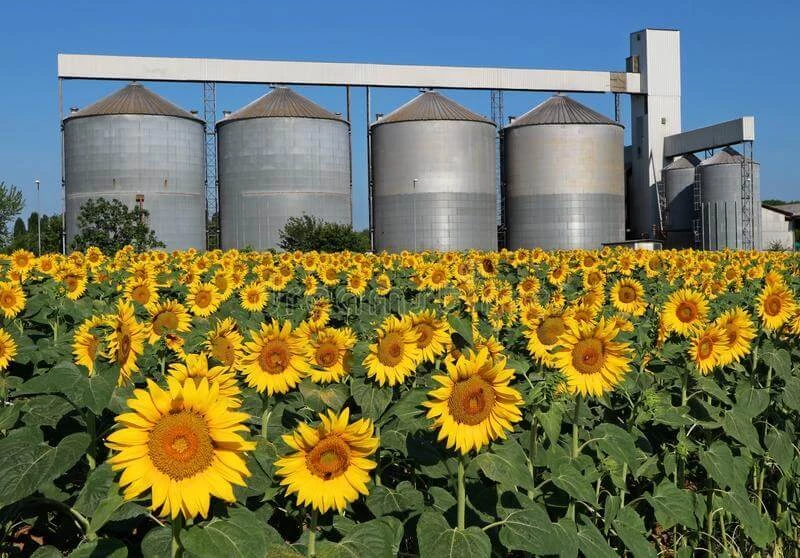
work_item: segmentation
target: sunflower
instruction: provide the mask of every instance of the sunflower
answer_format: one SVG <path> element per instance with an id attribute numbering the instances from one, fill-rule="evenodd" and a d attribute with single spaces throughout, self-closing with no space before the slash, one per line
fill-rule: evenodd
<path id="1" fill-rule="evenodd" d="M 315 383 L 339 382 L 350 370 L 350 364 L 351 351 L 357 340 L 355 333 L 349 328 L 338 329 L 330 327 L 317 328 L 308 322 L 304 322 L 297 328 L 297 336 L 304 340 L 304 348 L 307 365 L 306 372 Z"/>
<path id="2" fill-rule="evenodd" d="M 262 312 L 268 300 L 269 295 L 265 284 L 261 281 L 255 281 L 246 285 L 239 291 L 239 295 L 242 308 L 250 312 Z"/>
<path id="3" fill-rule="evenodd" d="M 727 311 L 718 317 L 715 323 L 725 331 L 727 337 L 728 349 L 724 354 L 720 356 L 720 365 L 725 366 L 735 361 L 738 362 L 745 356 L 751 352 L 752 341 L 757 335 L 756 330 L 751 317 L 745 310 L 737 307 Z"/>
<path id="4" fill-rule="evenodd" d="M 157 302 L 158 298 L 158 293 L 155 284 L 148 278 L 141 278 L 133 277 L 126 282 L 124 293 L 127 299 L 138 303 L 144 306 Z"/>
<path id="5" fill-rule="evenodd" d="M 104 316 L 93 316 L 82 323 L 76 330 L 74 336 L 73 347 L 74 362 L 87 368 L 89 376 L 93 376 L 96 360 L 98 356 L 106 356 L 100 348 L 104 336 L 96 334 L 93 330 L 108 325 L 108 317 Z"/>
<path id="6" fill-rule="evenodd" d="M 119 483 L 123 486 L 125 499 L 132 500 L 148 489 L 151 493 L 151 509 L 174 519 L 181 513 L 185 518 L 207 517 L 211 495 L 229 503 L 235 501 L 232 485 L 245 486 L 244 477 L 250 476 L 244 452 L 255 449 L 255 443 L 246 441 L 241 434 L 249 429 L 244 423 L 250 416 L 230 408 L 230 400 L 220 397 L 218 384 L 209 382 L 205 377 L 198 382 L 188 379 L 182 384 L 175 378 L 168 378 L 168 391 L 163 390 L 151 380 L 147 380 L 147 389 L 136 389 L 127 404 L 131 411 L 117 416 L 115 421 L 123 427 L 108 436 L 106 445 L 116 452 L 109 459 L 113 471 L 122 471 Z"/>
<path id="7" fill-rule="evenodd" d="M 370 419 L 361 419 L 349 425 L 349 409 L 345 408 L 339 415 L 329 409 L 327 414 L 320 414 L 321 424 L 315 428 L 300 423 L 293 433 L 281 436 L 287 445 L 296 451 L 279 459 L 275 463 L 277 476 L 283 477 L 280 484 L 287 487 L 286 495 L 297 494 L 297 503 L 325 513 L 332 508 L 341 513 L 348 504 L 358 499 L 359 494 L 368 495 L 367 485 L 370 481 L 370 471 L 376 467 L 376 463 L 367 458 L 377 450 L 379 441 L 374 435 L 374 427 Z"/>
<path id="8" fill-rule="evenodd" d="M 149 343 L 154 344 L 165 335 L 168 333 L 184 333 L 190 331 L 191 327 L 191 318 L 183 305 L 176 301 L 172 300 L 167 300 L 163 302 L 156 302 L 148 304 L 146 308 L 150 316 L 150 323 L 148 327 L 149 337 Z"/>
<path id="9" fill-rule="evenodd" d="M 792 316 L 797 308 L 791 289 L 779 281 L 774 281 L 773 283 L 766 286 L 758 297 L 757 302 L 757 310 L 766 331 L 771 332 L 781 328 Z"/>
<path id="10" fill-rule="evenodd" d="M 207 356 L 203 353 L 197 354 L 186 354 L 185 359 L 185 363 L 174 363 L 169 366 L 169 374 L 183 384 L 187 378 L 193 378 L 197 386 L 203 378 L 207 378 L 209 382 L 218 384 L 219 388 L 219 397 L 223 398 L 232 399 L 234 403 L 238 401 L 234 400 L 240 392 L 234 372 L 230 371 L 222 366 L 216 366 L 209 368 Z"/>
<path id="11" fill-rule="evenodd" d="M 514 370 L 506 367 L 506 359 L 502 358 L 491 361 L 488 350 L 484 349 L 477 353 L 471 352 L 463 355 L 454 363 L 446 362 L 448 375 L 434 375 L 433 379 L 442 386 L 429 392 L 430 400 L 422 404 L 428 408 L 427 418 L 435 420 L 433 426 L 439 430 L 438 441 L 446 439 L 447 448 L 455 448 L 464 455 L 473 450 L 478 451 L 493 440 L 506 438 L 506 431 L 513 431 L 513 424 L 522 419 L 519 407 L 523 404 L 521 394 L 508 385 L 514 376 Z"/>
<path id="12" fill-rule="evenodd" d="M 217 287 L 212 283 L 204 283 L 197 281 L 190 286 L 189 293 L 186 298 L 186 304 L 194 315 L 202 317 L 207 317 L 217 310 L 221 301 L 219 295 Z"/>
<path id="13" fill-rule="evenodd" d="M 554 359 L 551 351 L 557 346 L 560 336 L 564 334 L 575 321 L 563 308 L 552 304 L 545 309 L 524 334 L 528 339 L 527 348 L 534 359 L 548 366 L 554 366 Z"/>
<path id="14" fill-rule="evenodd" d="M 347 292 L 357 296 L 362 296 L 366 290 L 367 285 L 367 281 L 363 275 L 359 272 L 354 272 L 349 274 L 347 278 Z"/>
<path id="15" fill-rule="evenodd" d="M 625 278 L 621 278 L 611 287 L 610 296 L 611 301 L 615 309 L 638 317 L 644 314 L 647 306 L 644 296 L 644 289 L 641 283 L 635 279 Z"/>
<path id="16" fill-rule="evenodd" d="M 84 270 L 72 264 L 67 265 L 57 271 L 57 277 L 61 282 L 66 290 L 66 295 L 69 300 L 77 300 L 86 292 L 87 282 L 87 276 Z"/>
<path id="17" fill-rule="evenodd" d="M 690 357 L 701 374 L 707 375 L 716 367 L 722 364 L 722 361 L 731 358 L 726 354 L 729 353 L 729 348 L 726 331 L 718 325 L 712 324 L 704 330 L 700 332 L 690 341 L 689 352 Z"/>
<path id="18" fill-rule="evenodd" d="M 118 382 L 121 385 L 127 382 L 133 372 L 138 372 L 137 357 L 142 354 L 147 335 L 142 326 L 135 318 L 133 305 L 128 301 L 118 300 L 117 305 L 117 313 L 109 317 L 108 323 L 113 329 L 106 339 L 108 346 L 108 355 L 111 362 L 120 364 L 120 374 Z"/>
<path id="19" fill-rule="evenodd" d="M 260 331 L 251 333 L 252 341 L 246 343 L 246 350 L 242 363 L 242 371 L 249 386 L 256 388 L 259 393 L 267 392 L 268 395 L 285 393 L 294 388 L 301 380 L 307 367 L 303 357 L 303 345 L 293 333 L 291 323 L 287 320 L 281 325 L 278 321 L 273 319 L 272 324 L 262 323 Z"/>
<path id="20" fill-rule="evenodd" d="M 688 289 L 681 289 L 671 294 L 664 307 L 661 315 L 665 329 L 685 337 L 693 334 L 704 327 L 708 313 L 708 302 L 701 293 Z"/>
<path id="21" fill-rule="evenodd" d="M 18 249 L 11 253 L 11 268 L 16 271 L 18 271 L 23 274 L 29 273 L 36 265 L 36 259 L 33 253 L 24 249 Z"/>
<path id="22" fill-rule="evenodd" d="M 391 291 L 392 287 L 391 281 L 387 274 L 383 273 L 375 277 L 376 290 L 377 294 L 381 296 L 385 296 Z"/>
<path id="23" fill-rule="evenodd" d="M 365 358 L 363 363 L 367 368 L 367 376 L 376 379 L 381 386 L 385 384 L 392 386 L 401 383 L 414 372 L 423 353 L 417 345 L 418 334 L 414 332 L 410 319 L 406 317 L 399 319 L 394 316 L 388 316 L 377 331 L 377 338 L 376 343 L 370 345 L 370 352 Z"/>
<path id="24" fill-rule="evenodd" d="M 224 301 L 231 297 L 234 287 L 229 271 L 221 270 L 214 275 L 213 282 L 214 285 L 217 289 L 220 301 Z"/>
<path id="25" fill-rule="evenodd" d="M 232 318 L 228 317 L 217 323 L 214 329 L 210 331 L 204 345 L 209 354 L 229 370 L 233 370 L 239 368 L 243 354 L 243 337 L 239 331 L 237 322 Z"/>
<path id="26" fill-rule="evenodd" d="M 328 323 L 330 316 L 331 307 L 332 305 L 330 300 L 326 298 L 321 298 L 314 300 L 309 310 L 307 320 L 317 327 L 322 327 Z"/>
<path id="27" fill-rule="evenodd" d="M 631 358 L 631 350 L 628 343 L 615 341 L 619 331 L 614 322 L 601 318 L 597 324 L 572 325 L 559 339 L 559 347 L 554 354 L 554 364 L 567 378 L 567 389 L 571 394 L 592 395 L 600 396 L 617 385 L 630 368 Z"/>
<path id="28" fill-rule="evenodd" d="M 17 353 L 17 346 L 11 335 L 2 328 L 0 328 L 0 371 L 4 371 L 13 360 Z"/>
<path id="29" fill-rule="evenodd" d="M 8 282 L 0 282 L 0 309 L 7 320 L 13 318 L 19 314 L 24 308 L 26 303 L 26 298 L 24 292 L 19 284 Z"/>
<path id="30" fill-rule="evenodd" d="M 432 362 L 446 352 L 447 348 L 451 340 L 449 332 L 449 326 L 446 321 L 436 316 L 434 310 L 424 310 L 418 313 L 411 313 L 409 317 L 413 331 L 418 335 L 417 345 L 421 352 L 421 361 L 426 362 Z"/>

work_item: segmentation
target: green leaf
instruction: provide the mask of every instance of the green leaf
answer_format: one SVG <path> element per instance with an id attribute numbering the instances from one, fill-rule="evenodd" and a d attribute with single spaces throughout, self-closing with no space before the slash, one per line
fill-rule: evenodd
<path id="1" fill-rule="evenodd" d="M 750 417 L 744 416 L 734 411 L 725 414 L 722 423 L 724 431 L 729 435 L 741 443 L 751 452 L 757 454 L 764 453 L 760 444 L 758 434 L 752 422 Z"/>
<path id="2" fill-rule="evenodd" d="M 56 395 L 41 395 L 26 400 L 21 404 L 22 418 L 22 422 L 29 426 L 50 426 L 54 427 L 68 414 L 75 412 L 73 405 L 66 398 Z"/>
<path id="3" fill-rule="evenodd" d="M 155 527 L 148 531 L 142 541 L 141 548 L 143 558 L 161 558 L 170 554 L 172 541 L 172 528 L 166 527 Z"/>
<path id="4" fill-rule="evenodd" d="M 768 544 L 775 540 L 776 535 L 773 525 L 769 518 L 762 515 L 757 507 L 748 499 L 746 495 L 740 495 L 730 491 L 722 496 L 723 505 L 726 511 L 733 514 L 740 522 L 746 535 L 760 548 L 766 548 Z"/>
<path id="5" fill-rule="evenodd" d="M 603 452 L 610 456 L 620 463 L 627 463 L 629 471 L 635 471 L 637 467 L 639 459 L 639 452 L 636 447 L 634 439 L 630 433 L 617 426 L 607 423 L 602 423 L 593 430 L 591 438 L 597 438 L 597 443 Z"/>
<path id="6" fill-rule="evenodd" d="M 648 541 L 646 537 L 648 533 L 644 528 L 642 519 L 631 507 L 627 507 L 621 509 L 617 517 L 612 524 L 619 537 L 634 557 L 653 557 L 657 556 L 656 550 Z"/>
<path id="7" fill-rule="evenodd" d="M 253 512 L 245 508 L 237 507 L 228 509 L 228 518 L 216 517 L 207 523 L 189 528 L 181 536 L 181 541 L 187 551 L 199 558 L 217 558 L 223 556 L 227 558 L 263 558 L 265 549 L 268 544 L 282 544 L 283 540 L 275 530 Z"/>
<path id="8" fill-rule="evenodd" d="M 600 531 L 595 527 L 593 523 L 585 518 L 582 518 L 582 524 L 578 531 L 578 545 L 584 556 L 595 558 L 615 558 L 619 555 L 607 542 Z"/>
<path id="9" fill-rule="evenodd" d="M 328 409 L 332 409 L 338 412 L 347 400 L 349 393 L 346 385 L 339 383 L 324 385 L 317 384 L 306 378 L 300 383 L 299 390 L 307 405 L 317 412 L 322 412 Z"/>
<path id="10" fill-rule="evenodd" d="M 393 549 L 395 537 L 395 529 L 382 519 L 376 519 L 359 524 L 352 529 L 342 540 L 337 543 L 323 541 L 318 544 L 316 554 L 317 558 L 356 558 L 360 557 L 393 558 Z"/>
<path id="11" fill-rule="evenodd" d="M 429 421 L 424 418 L 424 410 L 420 404 L 428 399 L 426 393 L 422 390 L 410 390 L 404 395 L 394 404 L 390 407 L 387 413 L 397 418 L 397 430 L 400 432 L 412 432 L 424 428 L 428 425 Z"/>
<path id="12" fill-rule="evenodd" d="M 786 380 L 782 393 L 781 400 L 786 407 L 794 411 L 800 411 L 800 378 L 792 377 Z"/>
<path id="13" fill-rule="evenodd" d="M 73 362 L 61 362 L 46 372 L 27 381 L 15 392 L 15 396 L 30 394 L 64 394 L 75 406 L 88 408 L 97 415 L 101 414 L 108 404 L 117 383 L 119 368 L 103 364 L 99 365 L 95 374 L 90 378 L 86 371 L 78 368 Z"/>
<path id="14" fill-rule="evenodd" d="M 577 531 L 577 527 L 573 521 L 563 516 L 557 523 L 552 524 L 554 531 L 560 542 L 560 549 L 559 553 L 561 557 L 568 558 L 574 558 L 578 555 L 579 545 Z"/>
<path id="15" fill-rule="evenodd" d="M 499 533 L 499 540 L 506 549 L 527 552 L 537 555 L 546 555 L 559 553 L 561 546 L 561 541 L 559 535 L 554 528 L 545 509 L 539 505 L 534 505 L 529 508 L 516 510 L 512 510 L 506 517 L 502 518 L 503 524 Z"/>
<path id="16" fill-rule="evenodd" d="M 63 553 L 55 547 L 50 545 L 38 547 L 31 555 L 31 558 L 63 558 Z"/>
<path id="17" fill-rule="evenodd" d="M 440 487 L 435 486 L 428 489 L 428 493 L 433 499 L 433 508 L 442 513 L 446 512 L 458 503 L 457 501 L 450 491 Z"/>
<path id="18" fill-rule="evenodd" d="M 706 470 L 709 476 L 722 488 L 730 488 L 745 493 L 745 485 L 749 471 L 749 462 L 741 457 L 734 457 L 728 445 L 720 441 L 716 441 L 706 450 L 700 451 L 700 463 Z"/>
<path id="19" fill-rule="evenodd" d="M 732 402 L 729 397 L 727 392 L 716 383 L 712 378 L 705 376 L 700 376 L 695 379 L 698 387 L 706 393 L 710 394 L 722 402 L 728 405 L 732 405 Z"/>
<path id="20" fill-rule="evenodd" d="M 509 439 L 500 444 L 493 444 L 491 452 L 481 453 L 473 459 L 470 468 L 477 467 L 490 479 L 510 488 L 518 486 L 532 491 L 536 487 L 526 465 L 527 458 L 520 444 L 513 440 Z"/>
<path id="21" fill-rule="evenodd" d="M 91 519 L 88 534 L 91 535 L 97 533 L 126 502 L 119 490 L 118 485 L 114 484 L 109 488 L 106 496 L 97 506 Z"/>
<path id="22" fill-rule="evenodd" d="M 465 318 L 457 314 L 451 314 L 447 316 L 447 321 L 454 331 L 457 334 L 468 344 L 472 346 L 474 342 L 473 337 L 472 323 L 470 319 Z"/>
<path id="23" fill-rule="evenodd" d="M 112 538 L 103 538 L 90 541 L 85 541 L 78 546 L 73 552 L 69 554 L 69 558 L 95 558 L 99 557 L 108 558 L 126 558 L 128 554 L 127 546 L 120 540 Z"/>
<path id="24" fill-rule="evenodd" d="M 769 427 L 765 437 L 766 448 L 770 455 L 781 468 L 785 474 L 791 470 L 793 462 L 796 458 L 796 453 L 792 441 L 791 436 L 785 432 L 774 427 Z"/>
<path id="25" fill-rule="evenodd" d="M 109 489 L 113 483 L 116 474 L 111 469 L 110 464 L 107 462 L 100 465 L 89 474 L 83 486 L 73 507 L 78 512 L 88 517 L 92 516 L 99 503 L 107 497 Z"/>
<path id="26" fill-rule="evenodd" d="M 771 367 L 777 376 L 786 379 L 791 376 L 791 355 L 786 349 L 780 348 L 776 348 L 768 339 L 762 347 L 761 356 L 762 360 L 767 366 Z"/>
<path id="27" fill-rule="evenodd" d="M 425 512 L 420 517 L 417 527 L 417 536 L 421 558 L 489 558 L 491 554 L 491 542 L 488 536 L 479 527 L 470 527 L 463 529 L 451 528 L 443 516 L 433 512 Z"/>
<path id="28" fill-rule="evenodd" d="M 547 437 L 552 444 L 557 444 L 561 433 L 563 418 L 563 408 L 559 405 L 554 404 L 549 408 L 547 412 L 536 411 L 536 416 L 543 428 Z"/>
<path id="29" fill-rule="evenodd" d="M 3 473 L 0 477 L 0 508 L 32 494 L 45 482 L 52 482 L 72 467 L 85 452 L 90 442 L 90 437 L 84 433 L 76 433 L 67 436 L 54 448 L 40 441 L 35 443 L 28 434 L 17 436 L 10 436 L 0 441 L 0 469 Z"/>
<path id="30" fill-rule="evenodd" d="M 374 382 L 365 380 L 361 378 L 351 378 L 350 385 L 350 391 L 353 398 L 362 410 L 362 416 L 377 421 L 391 402 L 393 391 L 390 387 L 383 388 Z"/>
<path id="31" fill-rule="evenodd" d="M 413 511 L 422 509 L 424 505 L 424 501 L 422 493 L 414 488 L 414 487 L 409 481 L 403 481 L 397 485 L 395 489 L 383 486 L 377 486 L 372 489 L 366 500 L 366 505 L 376 517 L 397 513 L 401 514 L 408 511 Z"/>
<path id="32" fill-rule="evenodd" d="M 769 390 L 765 389 L 757 389 L 748 382 L 743 381 L 738 384 L 736 389 L 735 396 L 736 401 L 733 411 L 751 419 L 756 417 L 762 413 L 767 407 L 769 403 Z"/>
<path id="33" fill-rule="evenodd" d="M 554 484 L 574 498 L 585 502 L 596 503 L 596 494 L 589 481 L 570 462 L 560 462 L 555 465 L 552 471 L 551 479 Z"/>
<path id="34" fill-rule="evenodd" d="M 693 529 L 697 527 L 696 519 L 693 510 L 693 501 L 692 496 L 689 492 L 679 489 L 666 479 L 654 489 L 653 495 L 647 494 L 646 498 L 653 508 L 657 519 L 663 529 L 668 529 L 679 523 Z"/>

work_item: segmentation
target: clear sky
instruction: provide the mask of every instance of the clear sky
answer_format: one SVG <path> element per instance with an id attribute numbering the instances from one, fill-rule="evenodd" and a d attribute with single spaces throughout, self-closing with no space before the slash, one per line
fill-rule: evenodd
<path id="1" fill-rule="evenodd" d="M 620 1 L 410 1 L 402 2 L 290 1 L 235 2 L 144 0 L 133 2 L 75 0 L 74 1 L 6 2 L 0 10 L 2 26 L 0 37 L 0 180 L 23 188 L 27 203 L 25 214 L 36 209 L 34 178 L 42 180 L 42 212 L 60 212 L 61 198 L 56 53 L 70 53 L 238 58 L 602 70 L 623 70 L 631 32 L 647 27 L 679 29 L 682 34 L 683 130 L 746 115 L 756 115 L 756 158 L 761 164 L 762 197 L 800 198 L 800 121 L 797 102 L 800 79 L 798 30 L 800 2 L 749 2 L 734 0 L 721 3 L 674 0 L 670 2 Z M 353 93 L 354 210 L 357 229 L 367 224 L 364 93 L 358 88 Z M 113 82 L 67 81 L 64 88 L 64 107 L 83 107 L 124 85 Z M 183 108 L 202 110 L 202 86 L 195 84 L 146 84 Z M 237 109 L 267 91 L 264 87 L 223 85 L 218 87 L 218 112 Z M 334 112 L 345 112 L 345 96 L 342 88 L 299 88 L 300 92 Z M 415 95 L 417 91 L 390 89 L 373 93 L 373 112 L 387 113 Z M 547 94 L 506 94 L 506 115 L 520 115 L 544 99 Z M 489 115 L 489 92 L 445 92 L 479 114 Z M 576 95 L 578 100 L 613 117 L 612 95 Z M 628 125 L 629 103 L 623 98 L 623 120 Z"/>

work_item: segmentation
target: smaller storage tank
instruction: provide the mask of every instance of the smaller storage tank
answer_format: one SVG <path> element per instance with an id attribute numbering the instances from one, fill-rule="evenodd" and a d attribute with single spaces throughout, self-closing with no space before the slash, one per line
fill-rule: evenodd
<path id="1" fill-rule="evenodd" d="M 667 239 L 666 244 L 668 248 L 680 249 L 693 247 L 694 241 L 693 227 L 694 211 L 694 191 L 696 171 L 700 161 L 695 155 L 689 154 L 677 158 L 662 169 L 662 178 L 664 185 L 667 205 L 666 226 Z"/>
<path id="2" fill-rule="evenodd" d="M 237 111 L 229 114 L 217 124 L 221 242 L 223 249 L 251 247 L 258 250 L 279 249 L 280 233 L 289 218 L 308 215 L 327 222 L 351 224 L 349 123 L 288 88 L 278 87 Z"/>
<path id="3" fill-rule="evenodd" d="M 742 168 L 743 156 L 734 149 L 727 147 L 700 163 L 698 175 L 700 182 L 702 214 L 703 248 L 709 250 L 740 249 L 744 247 L 742 235 L 743 231 L 742 218 Z M 759 164 L 754 162 L 752 182 L 753 226 L 754 248 L 761 249 L 761 222 L 760 171 Z"/>
<path id="4" fill-rule="evenodd" d="M 619 242 L 625 240 L 625 193 L 622 125 L 564 95 L 555 95 L 515 120 L 504 129 L 503 154 L 509 248 L 578 249 L 598 249 L 605 243 Z"/>
<path id="5" fill-rule="evenodd" d="M 377 249 L 390 251 L 425 250 L 457 251 L 470 249 L 497 250 L 497 234 L 495 170 L 495 147 L 496 129 L 493 123 L 438 93 L 427 91 L 371 125 L 375 242 Z"/>

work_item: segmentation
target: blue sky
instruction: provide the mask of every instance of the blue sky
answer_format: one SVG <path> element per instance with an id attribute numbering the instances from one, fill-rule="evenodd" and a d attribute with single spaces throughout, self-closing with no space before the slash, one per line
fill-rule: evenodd
<path id="1" fill-rule="evenodd" d="M 625 2 L 458 1 L 355 2 L 279 1 L 240 2 L 174 1 L 100 2 L 8 2 L 3 5 L 0 51 L 0 106 L 4 107 L 0 135 L 0 180 L 22 187 L 27 200 L 26 214 L 36 208 L 34 178 L 42 180 L 42 211 L 53 213 L 61 210 L 56 53 L 76 53 L 487 66 L 603 70 L 623 70 L 631 32 L 647 27 L 677 28 L 682 32 L 683 130 L 746 115 L 755 115 L 757 135 L 755 154 L 762 167 L 762 197 L 800 198 L 800 143 L 797 92 L 800 87 L 796 23 L 800 20 L 800 2 L 758 3 L 731 0 L 722 5 L 704 2 Z M 354 208 L 356 228 L 367 224 L 364 93 L 360 88 L 353 91 Z M 64 86 L 64 107 L 83 107 L 120 87 L 123 83 L 70 81 Z M 187 109 L 202 109 L 202 87 L 196 84 L 148 84 L 158 93 Z M 223 85 L 218 88 L 218 111 L 235 110 L 266 91 L 264 87 Z M 345 96 L 342 88 L 299 88 L 300 92 L 333 111 L 345 112 Z M 416 94 L 414 90 L 387 89 L 373 93 L 373 112 L 387 113 Z M 545 98 L 547 94 L 506 94 L 506 114 L 518 116 Z M 488 92 L 448 92 L 449 96 L 481 114 L 490 114 Z M 612 95 L 576 95 L 579 100 L 608 115 L 613 115 Z M 626 124 L 629 116 L 628 100 L 623 98 L 623 117 Z"/>

